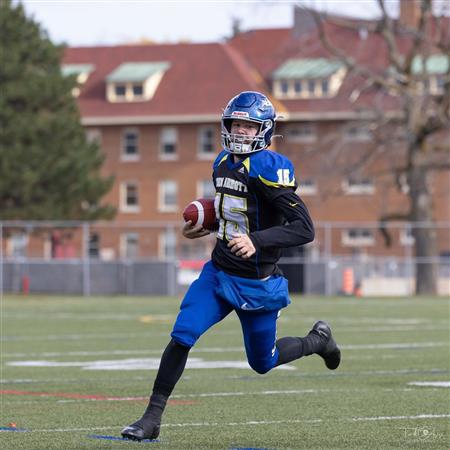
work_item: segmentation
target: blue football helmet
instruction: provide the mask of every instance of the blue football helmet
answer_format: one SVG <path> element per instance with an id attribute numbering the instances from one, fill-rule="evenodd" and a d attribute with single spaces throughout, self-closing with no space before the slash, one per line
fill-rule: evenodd
<path id="1" fill-rule="evenodd" d="M 223 148 L 229 152 L 235 154 L 246 154 L 256 152 L 267 148 L 271 143 L 271 139 L 274 134 L 276 113 L 272 104 L 266 96 L 258 92 L 246 91 L 239 94 L 230 100 L 223 113 L 221 123 L 221 135 Z M 253 122 L 258 125 L 258 131 L 256 135 L 250 139 L 241 135 L 231 133 L 231 127 L 233 120 L 243 120 Z"/>

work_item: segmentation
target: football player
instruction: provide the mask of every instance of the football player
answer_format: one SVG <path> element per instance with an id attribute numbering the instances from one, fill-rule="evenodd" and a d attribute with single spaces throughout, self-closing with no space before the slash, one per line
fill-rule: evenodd
<path id="1" fill-rule="evenodd" d="M 122 437 L 137 440 L 158 438 L 161 419 L 167 401 L 183 372 L 190 350 L 203 333 L 234 311 L 241 322 L 247 359 L 251 368 L 261 375 L 273 368 L 308 355 L 317 354 L 323 358 L 326 366 L 333 370 L 339 366 L 341 357 L 340 350 L 332 336 L 329 325 L 323 321 L 316 322 L 306 337 L 290 337 L 276 338 L 276 322 L 281 310 L 289 304 L 288 284 L 277 265 L 282 248 L 304 245 L 314 240 L 314 227 L 306 206 L 296 193 L 297 184 L 292 163 L 285 157 L 268 149 L 275 130 L 276 113 L 273 106 L 266 96 L 257 92 L 242 92 L 229 102 L 222 115 L 222 151 L 213 164 L 213 179 L 216 190 L 215 205 L 218 220 L 216 244 L 210 261 L 206 263 L 198 279 L 192 283 L 184 298 L 171 335 L 171 340 L 163 353 L 148 406 L 140 419 L 122 430 Z M 209 233 L 199 225 L 195 226 L 189 221 L 184 225 L 183 233 L 186 238 L 199 238 Z"/>

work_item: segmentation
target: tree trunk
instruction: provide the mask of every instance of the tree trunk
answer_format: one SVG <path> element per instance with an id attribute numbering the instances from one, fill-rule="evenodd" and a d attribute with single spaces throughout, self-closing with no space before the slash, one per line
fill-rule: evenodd
<path id="1" fill-rule="evenodd" d="M 408 173 L 408 182 L 410 189 L 409 193 L 411 204 L 411 218 L 413 222 L 419 222 L 418 226 L 413 228 L 412 233 L 415 240 L 415 255 L 417 259 L 416 266 L 416 284 L 415 288 L 416 294 L 429 295 L 433 295 L 437 294 L 437 284 L 438 266 L 437 261 L 432 258 L 437 258 L 437 243 L 436 230 L 433 224 L 432 211 L 432 198 L 429 186 L 429 175 L 428 171 L 419 165 L 413 164 Z M 421 152 L 412 152 L 419 156 Z"/>

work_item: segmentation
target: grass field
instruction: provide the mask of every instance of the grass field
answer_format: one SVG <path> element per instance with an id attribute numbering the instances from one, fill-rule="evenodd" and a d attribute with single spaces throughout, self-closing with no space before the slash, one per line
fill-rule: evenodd
<path id="1" fill-rule="evenodd" d="M 104 298 L 4 296 L 2 303 L 1 420 L 0 447 L 5 450 L 120 449 L 124 448 L 185 449 L 442 449 L 450 447 L 449 362 L 449 301 L 441 298 L 400 299 L 296 298 L 279 319 L 278 335 L 305 335 L 315 320 L 322 318 L 331 322 L 336 340 L 342 345 L 343 362 L 336 372 L 327 371 L 320 357 L 311 356 L 290 364 L 290 369 L 276 369 L 265 375 L 258 375 L 246 367 L 239 322 L 233 314 L 203 336 L 190 355 L 191 368 L 187 368 L 174 393 L 172 403 L 167 407 L 159 441 L 145 443 L 101 439 L 97 436 L 119 437 L 121 428 L 141 416 L 156 372 L 161 353 L 168 341 L 172 323 L 177 313 L 179 298 Z M 447 387 L 410 384 L 418 382 L 447 382 Z"/>

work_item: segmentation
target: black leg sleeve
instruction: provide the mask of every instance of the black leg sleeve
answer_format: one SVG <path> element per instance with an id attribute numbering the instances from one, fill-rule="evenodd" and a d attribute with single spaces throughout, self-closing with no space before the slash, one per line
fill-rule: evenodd
<path id="1" fill-rule="evenodd" d="M 276 341 L 276 346 L 279 352 L 278 360 L 276 366 L 282 365 L 300 358 L 306 356 L 316 353 L 324 347 L 323 339 L 316 331 L 312 330 L 306 337 L 287 337 L 281 338 Z"/>
<path id="2" fill-rule="evenodd" d="M 153 394 L 161 394 L 167 397 L 169 397 L 183 372 L 186 364 L 190 347 L 183 346 L 172 339 L 167 346 L 162 356 L 157 376 L 154 383 Z"/>
<path id="3" fill-rule="evenodd" d="M 278 350 L 279 354 L 278 359 L 276 366 L 288 363 L 294 360 L 298 359 L 303 356 L 304 346 L 301 337 L 284 337 L 276 340 L 276 346 Z"/>
<path id="4" fill-rule="evenodd" d="M 161 417 L 166 405 L 167 401 L 184 370 L 190 348 L 179 344 L 172 339 L 167 346 L 163 353 L 157 375 L 154 383 L 153 390 L 149 403 L 144 413 L 143 420 L 159 423 Z"/>

